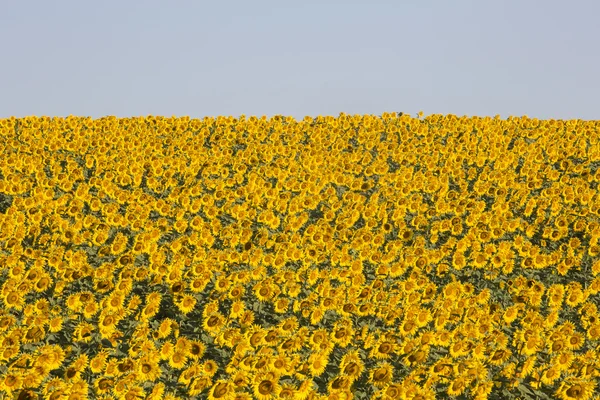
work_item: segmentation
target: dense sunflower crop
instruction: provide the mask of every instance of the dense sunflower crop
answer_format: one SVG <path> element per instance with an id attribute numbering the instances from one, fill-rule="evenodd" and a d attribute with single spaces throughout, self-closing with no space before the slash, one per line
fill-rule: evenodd
<path id="1" fill-rule="evenodd" d="M 431 116 L 341 114 L 337 117 L 305 117 L 301 122 L 289 117 L 135 118 L 28 117 L 0 119 L 0 397 L 8 399 L 348 399 L 523 398 L 598 399 L 600 338 L 598 295 L 600 288 L 600 156 L 599 121 Z"/>

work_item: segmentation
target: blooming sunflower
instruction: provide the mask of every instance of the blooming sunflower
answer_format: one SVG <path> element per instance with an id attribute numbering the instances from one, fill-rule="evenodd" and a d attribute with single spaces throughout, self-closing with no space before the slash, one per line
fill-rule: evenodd
<path id="1" fill-rule="evenodd" d="M 414 319 L 405 319 L 400 328 L 400 334 L 403 336 L 412 336 L 419 328 Z"/>
<path id="2" fill-rule="evenodd" d="M 145 382 L 148 381 L 152 382 L 156 381 L 161 377 L 162 373 L 161 369 L 156 358 L 148 355 L 144 355 L 140 360 L 138 364 L 138 372 L 141 382 Z"/>
<path id="3" fill-rule="evenodd" d="M 369 377 L 369 381 L 377 387 L 382 388 L 392 380 L 393 376 L 393 369 L 392 365 L 387 362 L 384 362 L 370 371 Z"/>
<path id="4" fill-rule="evenodd" d="M 8 309 L 13 308 L 17 310 L 22 310 L 25 300 L 23 294 L 15 290 L 11 290 L 6 293 L 3 298 L 4 303 Z"/>
<path id="5" fill-rule="evenodd" d="M 205 352 L 206 348 L 205 344 L 203 342 L 199 341 L 190 341 L 188 352 L 189 355 L 191 359 L 197 360 L 203 356 Z"/>
<path id="6" fill-rule="evenodd" d="M 582 379 L 578 378 L 571 378 L 571 379 L 563 381 L 555 393 L 560 399 L 565 400 L 588 400 L 592 398 L 596 386 L 596 382 Z"/>
<path id="7" fill-rule="evenodd" d="M 274 399 L 279 398 L 279 394 L 281 390 L 281 387 L 276 379 L 266 379 L 266 376 L 265 379 L 260 379 L 254 384 L 253 388 L 253 392 L 256 399 L 261 400 L 270 400 Z"/>
<path id="8" fill-rule="evenodd" d="M 491 364 L 496 366 L 500 366 L 506 362 L 510 356 L 511 355 L 510 351 L 503 349 L 498 349 L 496 350 L 495 350 L 490 359 Z"/>
<path id="9" fill-rule="evenodd" d="M 174 351 L 168 360 L 169 364 L 170 367 L 174 369 L 180 369 L 184 368 L 187 362 L 188 358 L 186 352 Z"/>
<path id="10" fill-rule="evenodd" d="M 208 399 L 212 400 L 217 399 L 231 399 L 233 396 L 234 388 L 232 384 L 228 381 L 222 380 L 218 380 L 212 387 L 209 392 Z"/>
<path id="11" fill-rule="evenodd" d="M 328 364 L 329 360 L 329 354 L 312 353 L 308 360 L 308 364 L 309 370 L 313 376 L 317 377 L 323 374 Z"/>
<path id="12" fill-rule="evenodd" d="M 185 294 L 180 301 L 176 303 L 177 306 L 180 311 L 184 314 L 188 314 L 193 311 L 196 305 L 197 301 L 195 297 L 191 295 L 187 294 Z"/>
<path id="13" fill-rule="evenodd" d="M 282 384 L 281 387 L 280 394 L 279 392 L 279 397 L 283 399 L 292 399 L 296 397 L 296 389 L 294 386 L 287 384 Z"/>
<path id="14" fill-rule="evenodd" d="M 338 345 L 343 348 L 346 348 L 352 341 L 354 334 L 352 327 L 351 329 L 351 324 L 337 322 L 331 334 L 331 338 L 332 342 Z"/>
<path id="15" fill-rule="evenodd" d="M 349 390 L 353 382 L 353 380 L 346 376 L 342 375 L 338 375 L 333 377 L 329 382 L 328 387 L 330 393 L 335 393 L 337 392 Z"/>
<path id="16" fill-rule="evenodd" d="M 552 364 L 556 366 L 560 371 L 566 371 L 570 368 L 573 363 L 574 359 L 574 357 L 573 353 L 569 352 L 564 352 L 552 358 Z"/>
<path id="17" fill-rule="evenodd" d="M 559 379 L 561 375 L 561 370 L 554 366 L 550 366 L 550 367 L 544 370 L 541 376 L 541 381 L 544 385 L 551 386 L 553 385 L 555 381 Z"/>
<path id="18" fill-rule="evenodd" d="M 115 382 L 112 378 L 108 378 L 104 377 L 94 381 L 94 386 L 96 390 L 96 393 L 100 395 L 110 393 L 115 384 Z"/>
<path id="19" fill-rule="evenodd" d="M 584 335 L 578 332 L 574 332 L 566 341 L 566 345 L 569 350 L 579 350 L 583 345 L 585 341 L 585 339 Z"/>
<path id="20" fill-rule="evenodd" d="M 232 303 L 230 311 L 230 317 L 236 319 L 240 317 L 241 317 L 245 310 L 245 304 L 243 301 L 237 300 Z"/>
<path id="21" fill-rule="evenodd" d="M 211 334 L 215 334 L 220 331 L 220 330 L 224 325 L 226 321 L 224 317 L 220 313 L 216 312 L 204 318 L 203 325 L 204 330 Z"/>
<path id="22" fill-rule="evenodd" d="M 107 359 L 109 354 L 107 350 L 103 350 L 97 354 L 90 360 L 89 367 L 92 372 L 96 374 L 97 374 L 101 373 L 104 369 L 105 368 Z"/>
<path id="23" fill-rule="evenodd" d="M 384 338 L 382 338 L 376 342 L 372 348 L 370 353 L 370 357 L 375 358 L 381 360 L 390 358 L 391 354 L 395 353 L 396 349 L 395 343 Z"/>
<path id="24" fill-rule="evenodd" d="M 452 380 L 448 386 L 447 390 L 447 394 L 450 396 L 458 396 L 462 394 L 466 389 L 468 384 L 466 377 L 460 376 Z"/>

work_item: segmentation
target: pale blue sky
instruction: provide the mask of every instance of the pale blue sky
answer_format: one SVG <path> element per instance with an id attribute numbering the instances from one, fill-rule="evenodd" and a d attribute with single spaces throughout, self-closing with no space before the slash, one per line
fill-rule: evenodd
<path id="1" fill-rule="evenodd" d="M 225 115 L 290 115 L 301 119 L 304 115 L 380 114 L 386 111 L 433 114 L 522 116 L 569 119 L 600 119 L 600 1 L 515 0 L 443 1 L 326 1 L 125 1 L 52 1 L 0 0 L 0 80 L 0 118 L 31 115 L 66 116 L 99 116 L 187 115 L 194 117 Z"/>

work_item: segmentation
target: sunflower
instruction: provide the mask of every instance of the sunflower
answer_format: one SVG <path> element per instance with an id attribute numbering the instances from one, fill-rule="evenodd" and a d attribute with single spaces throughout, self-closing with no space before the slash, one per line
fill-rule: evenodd
<path id="1" fill-rule="evenodd" d="M 342 375 L 337 375 L 339 376 L 335 376 L 330 380 L 328 385 L 329 393 L 333 394 L 334 393 L 345 392 L 349 390 L 353 382 L 353 380 L 346 376 Z"/>
<path id="2" fill-rule="evenodd" d="M 551 286 L 547 292 L 548 300 L 548 306 L 554 309 L 560 309 L 562 304 L 565 293 L 565 289 L 563 285 L 559 284 L 556 284 Z"/>
<path id="3" fill-rule="evenodd" d="M 168 360 L 169 364 L 170 367 L 174 369 L 180 369 L 184 368 L 187 362 L 188 358 L 186 352 L 174 351 L 173 352 Z"/>
<path id="4" fill-rule="evenodd" d="M 253 391 L 256 399 L 261 400 L 269 400 L 278 398 L 281 390 L 279 383 L 274 379 L 260 379 L 254 384 Z"/>
<path id="5" fill-rule="evenodd" d="M 235 301 L 240 300 L 245 293 L 245 288 L 243 285 L 237 284 L 230 289 L 227 296 L 230 300 L 234 300 Z"/>
<path id="6" fill-rule="evenodd" d="M 212 400 L 215 399 L 230 399 L 233 397 L 233 393 L 234 389 L 232 384 L 229 381 L 219 380 L 213 385 L 209 392 L 208 399 Z"/>
<path id="7" fill-rule="evenodd" d="M 351 325 L 336 323 L 336 325 L 331 333 L 331 337 L 332 343 L 336 344 L 345 349 L 352 341 L 354 334 L 353 330 L 351 327 Z"/>
<path id="8" fill-rule="evenodd" d="M 313 353 L 308 360 L 308 364 L 309 370 L 312 375 L 313 376 L 317 377 L 323 374 L 328 364 L 329 360 L 329 355 L 327 354 Z"/>
<path id="9" fill-rule="evenodd" d="M 274 295 L 273 289 L 270 285 L 263 283 L 262 283 L 254 287 L 254 292 L 259 301 L 264 302 L 269 301 Z"/>
<path id="10" fill-rule="evenodd" d="M 201 277 L 200 277 L 194 279 L 189 283 L 189 287 L 191 291 L 197 293 L 201 292 L 205 289 L 209 282 L 210 281 Z"/>
<path id="11" fill-rule="evenodd" d="M 594 341 L 600 339 L 600 323 L 595 323 L 591 325 L 590 325 L 588 329 L 587 330 L 587 338 Z"/>
<path id="12" fill-rule="evenodd" d="M 31 327 L 27 329 L 25 334 L 22 338 L 23 343 L 36 343 L 40 341 L 45 337 L 46 333 L 43 327 L 31 326 Z"/>
<path id="13" fill-rule="evenodd" d="M 585 337 L 580 333 L 579 332 L 575 332 L 567 339 L 566 344 L 568 349 L 572 351 L 573 350 L 579 350 L 583 345 L 585 341 Z"/>
<path id="14" fill-rule="evenodd" d="M 592 398 L 596 386 L 596 382 L 592 381 L 588 381 L 580 378 L 572 378 L 567 381 L 563 381 L 555 393 L 557 396 L 563 400 L 588 400 Z"/>
<path id="15" fill-rule="evenodd" d="M 327 330 L 323 329 L 317 329 L 312 331 L 309 342 L 310 345 L 313 350 L 317 350 L 323 342 L 327 341 L 328 337 Z"/>
<path id="16" fill-rule="evenodd" d="M 13 308 L 17 310 L 21 310 L 25 303 L 24 295 L 18 291 L 12 290 L 7 292 L 3 299 L 5 304 L 8 309 Z"/>
<path id="17" fill-rule="evenodd" d="M 573 363 L 574 359 L 574 357 L 573 353 L 569 352 L 565 352 L 556 356 L 552 359 L 552 363 L 561 371 L 566 371 L 570 368 Z"/>
<path id="18" fill-rule="evenodd" d="M 35 284 L 33 287 L 34 291 L 38 292 L 39 293 L 43 292 L 49 288 L 52 282 L 52 279 L 48 276 L 42 276 Z"/>
<path id="19" fill-rule="evenodd" d="M 292 362 L 291 358 L 281 354 L 271 359 L 271 368 L 278 373 L 282 375 L 286 373 L 290 367 Z"/>
<path id="20" fill-rule="evenodd" d="M 275 312 L 279 314 L 283 314 L 286 313 L 289 307 L 289 299 L 284 298 L 280 298 L 275 302 L 275 306 L 274 308 Z M 313 316 L 311 314 L 311 321 L 313 321 Z M 314 320 L 316 321 L 317 319 L 316 317 Z"/>
<path id="21" fill-rule="evenodd" d="M 283 320 L 279 323 L 278 327 L 284 336 L 288 336 L 294 333 L 298 327 L 299 324 L 297 319 L 294 315 Z"/>
<path id="22" fill-rule="evenodd" d="M 375 358 L 381 360 L 390 358 L 390 356 L 396 352 L 396 344 L 384 338 L 383 338 L 376 342 L 373 346 L 370 353 L 370 357 Z"/>
<path id="23" fill-rule="evenodd" d="M 152 390 L 149 394 L 147 398 L 147 400 L 155 400 L 162 399 L 164 398 L 165 384 L 162 382 L 157 382 L 154 386 Z"/>
<path id="24" fill-rule="evenodd" d="M 517 304 L 512 306 L 508 307 L 503 314 L 503 320 L 504 320 L 506 324 L 510 324 L 517 319 L 520 308 Z"/>
<path id="25" fill-rule="evenodd" d="M 427 359 L 428 355 L 428 348 L 422 348 L 417 350 L 411 354 L 407 357 L 406 356 L 406 361 L 409 365 L 411 367 L 415 367 L 420 364 L 424 362 Z"/>
<path id="26" fill-rule="evenodd" d="M 203 392 L 207 388 L 209 388 L 212 384 L 212 379 L 207 376 L 200 375 L 192 381 L 187 391 L 189 396 L 195 396 Z M 160 397 L 161 399 L 164 397 Z"/>
<path id="27" fill-rule="evenodd" d="M 90 323 L 82 322 L 76 326 L 73 333 L 73 337 L 74 341 L 88 343 L 92 340 L 92 336 L 95 330 L 95 326 Z"/>
<path id="28" fill-rule="evenodd" d="M 399 384 L 393 383 L 392 383 L 383 388 L 382 392 L 385 400 L 397 400 L 402 398 L 403 394 L 403 386 Z"/>
<path id="29" fill-rule="evenodd" d="M 534 357 L 528 357 L 525 361 L 521 367 L 520 374 L 519 372 L 519 377 L 523 379 L 529 376 L 533 373 L 537 357 L 533 356 Z"/>
<path id="30" fill-rule="evenodd" d="M 403 336 L 412 336 L 419 328 L 414 319 L 405 319 L 400 328 L 400 334 Z"/>
<path id="31" fill-rule="evenodd" d="M 204 354 L 206 350 L 206 347 L 204 343 L 199 341 L 190 341 L 190 344 L 188 352 L 190 358 L 197 360 L 201 358 Z"/>
<path id="32" fill-rule="evenodd" d="M 178 308 L 182 313 L 187 315 L 188 314 L 193 311 L 196 305 L 197 301 L 195 297 L 191 295 L 185 294 L 180 301 L 176 303 L 176 304 Z"/>
<path id="33" fill-rule="evenodd" d="M 565 301 L 566 304 L 571 307 L 575 307 L 585 301 L 585 294 L 581 288 L 579 287 L 573 287 L 569 292 Z"/>
<path id="34" fill-rule="evenodd" d="M 466 378 L 462 376 L 459 376 L 451 381 L 448 386 L 447 391 L 447 395 L 455 397 L 460 395 L 466 390 L 468 383 L 468 382 Z"/>
<path id="35" fill-rule="evenodd" d="M 204 318 L 203 325 L 204 330 L 211 334 L 215 334 L 220 331 L 221 328 L 225 325 L 226 321 L 224 317 L 220 313 L 216 312 Z"/>
<path id="36" fill-rule="evenodd" d="M 561 353 L 562 351 L 566 350 L 567 346 L 565 338 L 561 336 L 558 336 L 557 338 L 553 340 L 548 342 L 549 349 L 551 354 Z"/>
<path id="37" fill-rule="evenodd" d="M 103 338 L 109 339 L 117 330 L 117 325 L 118 321 L 116 315 L 112 314 L 105 314 L 100 316 L 100 320 L 98 326 L 99 326 L 99 330 Z"/>
<path id="38" fill-rule="evenodd" d="M 369 381 L 377 387 L 382 388 L 392 380 L 393 376 L 393 366 L 387 362 L 384 362 L 370 371 L 369 377 Z"/>
<path id="39" fill-rule="evenodd" d="M 415 322 L 419 328 L 423 328 L 424 327 L 430 322 L 433 320 L 431 313 L 428 309 L 421 309 L 419 313 L 417 315 Z"/>
<path id="40" fill-rule="evenodd" d="M 555 381 L 559 379 L 561 375 L 561 370 L 558 368 L 554 366 L 550 366 L 550 367 L 544 370 L 541 376 L 541 381 L 544 385 L 551 386 L 553 385 Z"/>
<path id="41" fill-rule="evenodd" d="M 287 384 L 282 384 L 281 387 L 280 394 L 279 392 L 279 397 L 283 399 L 294 399 L 296 396 L 296 389 L 293 385 Z"/>
<path id="42" fill-rule="evenodd" d="M 492 365 L 499 366 L 500 366 L 506 362 L 510 356 L 511 355 L 510 351 L 503 349 L 498 349 L 494 351 L 494 352 L 491 356 L 490 360 L 489 361 Z"/>
<path id="43" fill-rule="evenodd" d="M 544 326 L 546 329 L 550 329 L 554 327 L 558 321 L 559 315 L 559 310 L 555 309 L 553 309 L 553 310 L 549 312 L 544 322 Z"/>
<path id="44" fill-rule="evenodd" d="M 109 354 L 107 350 L 104 350 L 100 352 L 90 360 L 89 367 L 92 372 L 93 373 L 97 374 L 102 373 L 102 372 L 106 366 L 106 362 Z"/>
<path id="45" fill-rule="evenodd" d="M 103 304 L 104 307 L 106 307 L 106 310 L 116 312 L 124 310 L 125 294 L 117 290 L 115 290 L 109 295 Z M 78 304 L 75 306 L 78 308 L 82 305 Z"/>
<path id="46" fill-rule="evenodd" d="M 161 377 L 162 373 L 161 368 L 157 360 L 147 355 L 141 358 L 138 364 L 138 372 L 141 383 L 148 381 L 152 382 L 156 381 Z"/>

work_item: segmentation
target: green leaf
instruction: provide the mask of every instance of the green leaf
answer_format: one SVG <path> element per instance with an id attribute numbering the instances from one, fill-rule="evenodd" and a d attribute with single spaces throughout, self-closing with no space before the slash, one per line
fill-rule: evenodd
<path id="1" fill-rule="evenodd" d="M 522 384 L 521 383 L 518 387 L 518 390 L 522 393 L 531 395 L 535 395 L 533 391 L 526 386 Z"/>
<path id="2" fill-rule="evenodd" d="M 540 390 L 533 390 L 534 394 L 539 398 L 548 400 L 552 400 L 552 398 L 542 391 Z"/>

